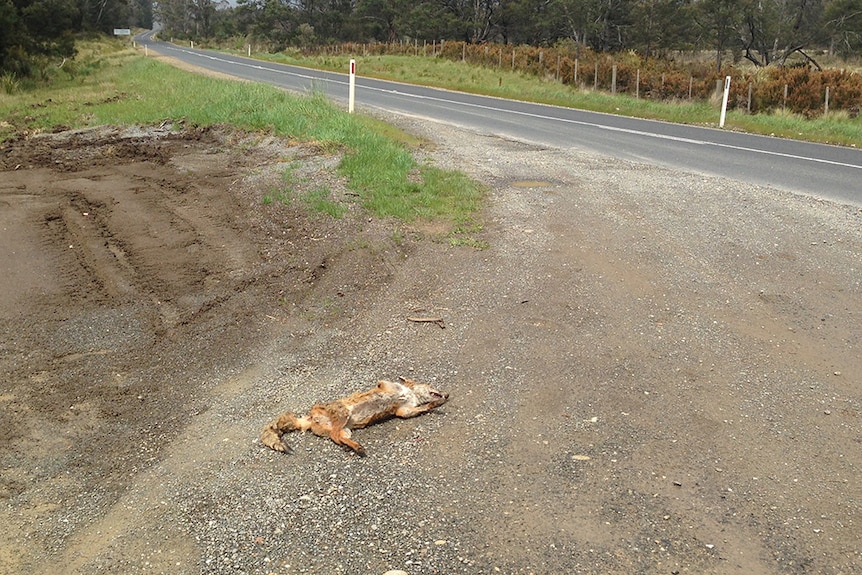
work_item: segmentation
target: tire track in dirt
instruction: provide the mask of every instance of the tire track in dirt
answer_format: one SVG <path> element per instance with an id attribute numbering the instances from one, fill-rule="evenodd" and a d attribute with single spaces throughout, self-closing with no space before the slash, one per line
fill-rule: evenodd
<path id="1" fill-rule="evenodd" d="M 294 153 L 313 164 L 315 155 L 266 136 L 215 132 L 99 128 L 23 141 L 0 149 L 0 169 L 5 168 L 0 204 L 12 208 L 0 216 L 0 238 L 9 249 L 0 288 L 0 382 L 0 500 L 9 503 L 0 512 L 0 574 L 53 566 L 45 557 L 57 557 L 71 535 L 115 503 L 130 479 L 159 460 L 169 440 L 181 431 L 188 416 L 203 411 L 211 399 L 198 393 L 247 360 L 243 352 L 271 334 L 261 323 L 261 309 L 280 326 L 313 284 L 326 277 L 321 271 L 330 251 L 344 249 L 340 238 L 327 238 L 326 225 L 307 222 L 305 213 L 289 206 L 263 206 L 260 188 L 245 180 L 280 182 L 279 166 Z M 108 533 L 107 529 L 73 548 L 64 564 L 86 564 Z M 119 523 L 134 523 L 146 515 L 120 511 L 112 532 L 124 541 Z M 157 498 L 157 486 L 146 493 Z M 310 240 L 312 228 L 320 241 Z"/>

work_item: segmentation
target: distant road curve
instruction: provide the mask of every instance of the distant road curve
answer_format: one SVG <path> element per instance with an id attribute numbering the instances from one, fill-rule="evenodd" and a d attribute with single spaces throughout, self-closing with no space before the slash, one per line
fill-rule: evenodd
<path id="1" fill-rule="evenodd" d="M 862 207 L 862 150 L 817 144 L 625 117 L 475 95 L 361 77 L 361 59 L 357 62 L 356 101 L 358 107 L 376 108 L 396 113 L 427 118 L 480 132 L 561 148 L 580 148 L 620 158 L 735 179 L 755 184 L 767 185 Z M 182 47 L 152 39 L 152 31 L 136 37 L 137 42 L 158 53 L 197 66 L 248 80 L 270 84 L 295 91 L 319 91 L 336 100 L 346 102 L 348 93 L 348 75 L 271 63 L 210 51 Z"/>

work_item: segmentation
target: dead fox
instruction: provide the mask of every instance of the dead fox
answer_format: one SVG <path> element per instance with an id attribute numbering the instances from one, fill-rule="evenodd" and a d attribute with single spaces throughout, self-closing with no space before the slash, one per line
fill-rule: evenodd
<path id="1" fill-rule="evenodd" d="M 286 432 L 311 430 L 316 435 L 329 438 L 336 443 L 349 448 L 362 457 L 366 454 L 365 449 L 351 437 L 351 430 L 364 427 L 392 417 L 409 418 L 423 414 L 445 403 L 449 396 L 427 385 L 399 377 L 401 383 L 381 380 L 375 388 L 327 403 L 314 405 L 306 417 L 298 417 L 290 412 L 285 412 L 265 427 L 260 436 L 261 442 L 268 447 L 279 452 L 292 451 L 281 439 Z"/>

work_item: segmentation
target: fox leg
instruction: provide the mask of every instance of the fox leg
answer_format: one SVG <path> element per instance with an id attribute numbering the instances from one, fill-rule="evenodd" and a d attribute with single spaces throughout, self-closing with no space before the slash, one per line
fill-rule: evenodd
<path id="1" fill-rule="evenodd" d="M 331 423 L 329 434 L 330 439 L 335 443 L 349 448 L 361 456 L 365 456 L 366 452 L 363 446 L 351 438 L 351 433 L 350 429 L 346 427 L 349 420 L 349 411 L 343 406 L 339 404 L 331 404 L 326 406 L 327 414 Z"/>
<path id="2" fill-rule="evenodd" d="M 428 412 L 434 408 L 439 406 L 439 404 L 429 403 L 417 407 L 405 406 L 400 407 L 395 411 L 395 415 L 400 418 L 406 419 L 418 416 Z"/>
<path id="3" fill-rule="evenodd" d="M 282 441 L 282 436 L 286 433 L 293 431 L 306 431 L 310 426 L 310 422 L 308 418 L 304 417 L 296 417 L 292 412 L 285 412 L 266 426 L 263 430 L 260 437 L 261 442 L 266 446 L 276 451 L 283 452 L 291 452 L 292 450 L 289 446 Z"/>
<path id="4" fill-rule="evenodd" d="M 270 423 L 263 429 L 260 438 L 261 442 L 266 446 L 276 451 L 283 452 L 288 452 L 293 450 L 282 441 L 283 434 L 298 429 L 297 419 L 293 413 L 286 412 Z"/>

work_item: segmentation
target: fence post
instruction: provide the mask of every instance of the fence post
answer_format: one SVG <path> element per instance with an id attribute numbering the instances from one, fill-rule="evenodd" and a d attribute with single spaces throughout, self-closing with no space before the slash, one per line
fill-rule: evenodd
<path id="1" fill-rule="evenodd" d="M 636 76 L 636 99 L 639 99 L 639 89 L 640 75 L 640 71 L 641 70 L 637 69 Z"/>
<path id="2" fill-rule="evenodd" d="M 690 76 L 689 88 L 688 95 L 688 99 L 691 100 L 692 98 L 693 78 L 693 76 Z"/>
<path id="3" fill-rule="evenodd" d="M 731 79 L 730 75 L 725 77 L 723 95 L 719 126 L 720 128 L 724 127 L 729 94 Z"/>
<path id="4" fill-rule="evenodd" d="M 574 65 L 573 83 L 577 88 L 578 80 L 578 75 L 579 59 L 577 58 L 576 57 Z"/>
<path id="5" fill-rule="evenodd" d="M 611 93 L 616 94 L 617 71 L 617 65 L 613 63 L 612 68 Z"/>
<path id="6" fill-rule="evenodd" d="M 830 89 L 828 85 L 825 89 L 825 102 L 824 115 L 828 115 L 829 111 L 829 103 Z"/>
<path id="7" fill-rule="evenodd" d="M 513 72 L 515 68 L 515 49 L 513 49 L 512 54 L 512 65 L 511 65 Z"/>
<path id="8" fill-rule="evenodd" d="M 349 88 L 348 111 L 350 114 L 354 114 L 355 104 L 355 82 L 356 62 L 354 58 L 349 61 Z"/>
<path id="9" fill-rule="evenodd" d="M 788 85 L 786 84 L 784 85 L 783 94 L 783 98 L 782 111 L 786 110 L 786 103 L 788 95 Z"/>
<path id="10" fill-rule="evenodd" d="M 560 55 L 557 56 L 556 73 L 556 80 L 560 81 L 560 69 L 561 59 Z M 827 89 L 827 95 L 828 93 L 828 87 Z"/>
<path id="11" fill-rule="evenodd" d="M 598 62 L 595 63 L 594 83 L 594 90 L 597 90 L 598 84 Z"/>
<path id="12" fill-rule="evenodd" d="M 751 82 L 750 82 L 748 88 L 747 109 L 748 114 L 752 113 L 751 112 L 752 102 L 753 87 L 753 83 Z"/>
<path id="13" fill-rule="evenodd" d="M 462 46 L 462 62 L 466 62 L 466 50 L 467 44 L 465 41 Z"/>

